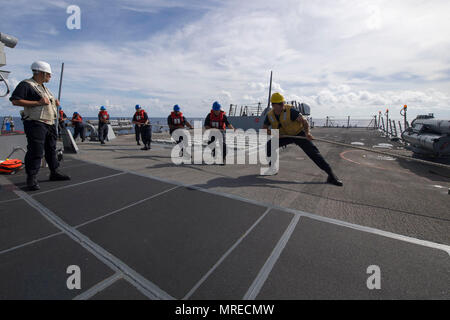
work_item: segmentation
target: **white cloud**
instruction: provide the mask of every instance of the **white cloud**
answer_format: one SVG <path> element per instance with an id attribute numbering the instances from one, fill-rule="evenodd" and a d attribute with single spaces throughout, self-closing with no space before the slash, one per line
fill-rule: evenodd
<path id="1" fill-rule="evenodd" d="M 61 60 L 66 63 L 63 95 L 65 100 L 88 112 L 108 99 L 113 111 L 121 115 L 128 114 L 136 103 L 148 106 L 155 116 L 164 115 L 175 102 L 183 106 L 185 113 L 200 116 L 206 112 L 213 101 L 218 100 L 224 105 L 267 101 L 269 72 L 274 69 L 273 91 L 279 91 L 290 99 L 301 98 L 311 104 L 313 115 L 326 116 L 331 110 L 341 113 L 348 112 L 368 116 L 384 106 L 409 104 L 414 107 L 439 111 L 450 118 L 450 111 L 443 109 L 450 103 L 449 75 L 450 24 L 447 16 L 450 9 L 449 1 L 393 0 L 333 1 L 329 0 L 307 1 L 286 0 L 277 2 L 256 0 L 217 2 L 197 1 L 187 4 L 183 1 L 117 1 L 121 9 L 155 12 L 164 8 L 185 8 L 206 10 L 206 14 L 175 30 L 152 32 L 145 39 L 121 44 L 100 42 L 96 39 L 83 43 L 68 42 L 63 47 L 51 48 L 16 49 L 8 52 L 8 64 L 15 67 L 15 77 L 27 77 L 28 64 L 37 58 L 50 61 L 56 69 Z M 56 74 L 52 86 L 56 88 L 58 79 Z"/>

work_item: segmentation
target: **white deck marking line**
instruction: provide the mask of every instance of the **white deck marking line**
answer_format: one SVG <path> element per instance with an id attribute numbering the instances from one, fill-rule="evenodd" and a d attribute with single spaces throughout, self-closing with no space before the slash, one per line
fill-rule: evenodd
<path id="1" fill-rule="evenodd" d="M 119 173 L 98 178 L 77 183 L 64 186 L 51 189 L 43 191 L 37 193 L 33 193 L 30 195 L 34 196 L 44 194 L 51 192 L 65 189 L 93 182 L 99 181 L 117 176 L 123 175 L 127 173 L 123 172 L 119 172 Z M 10 202 L 18 200 L 22 200 L 19 198 L 15 199 L 12 199 L 8 200 L 0 201 L 0 205 L 1 204 L 5 202 Z M 15 186 L 13 186 L 17 189 L 19 188 Z"/>
<path id="2" fill-rule="evenodd" d="M 285 208 L 284 211 L 289 212 L 296 214 L 316 220 L 340 226 L 349 228 L 360 231 L 378 235 L 393 239 L 435 249 L 442 250 L 446 252 L 450 255 L 450 246 L 429 241 L 410 237 L 370 227 L 367 227 L 346 222 L 330 218 L 324 217 L 309 213 L 303 212 L 296 210 Z"/>
<path id="3" fill-rule="evenodd" d="M 211 194 L 222 196 L 227 198 L 244 202 L 260 206 L 291 213 L 297 215 L 309 217 L 309 218 L 333 224 L 351 228 L 357 230 L 382 236 L 435 249 L 444 250 L 450 255 L 450 246 L 410 237 L 370 227 L 367 227 L 346 222 L 305 212 L 299 210 L 281 207 L 270 203 L 248 199 L 238 196 L 217 191 L 209 190 L 204 188 L 186 184 L 176 181 L 165 179 L 147 174 L 132 171 L 106 165 L 101 165 L 111 169 L 117 170 L 136 175 L 153 179 L 158 181 L 177 185 Z M 82 160 L 95 164 L 100 165 L 93 161 L 89 160 Z"/>
<path id="4" fill-rule="evenodd" d="M 74 168 L 85 166 L 88 164 L 75 164 L 77 165 L 63 166 L 64 165 L 60 166 L 61 169 Z M 64 164 L 64 161 L 63 162 Z"/>
<path id="5" fill-rule="evenodd" d="M 169 192 L 178 188 L 180 188 L 180 186 L 176 186 L 169 189 L 163 191 L 159 193 L 140 200 L 136 202 L 130 204 L 126 206 L 96 218 L 95 218 L 83 223 L 76 226 L 73 228 L 77 229 L 83 226 L 91 223 L 122 211 L 142 203 L 157 197 L 165 193 Z"/>
<path id="6" fill-rule="evenodd" d="M 280 256 L 282 252 L 290 238 L 300 218 L 301 217 L 297 215 L 292 218 L 291 222 L 273 250 L 269 257 L 261 269 L 250 287 L 244 296 L 242 300 L 255 300 Z"/>
<path id="7" fill-rule="evenodd" d="M 116 148 L 113 146 L 109 146 L 107 147 L 103 147 L 102 150 L 107 151 L 115 152 L 120 153 L 129 154 L 125 151 L 135 151 L 135 153 L 129 155 L 142 155 L 143 153 L 143 151 L 139 148 Z M 152 142 L 151 145 L 151 150 L 154 149 L 153 146 L 155 143 L 158 148 L 155 149 L 166 149 L 166 148 L 156 142 Z M 87 149 L 84 151 L 91 151 L 91 149 Z M 150 153 L 147 155 L 151 155 Z"/>
<path id="8" fill-rule="evenodd" d="M 30 194 L 33 196 L 44 194 L 51 192 L 57 191 L 74 187 L 86 184 L 103 180 L 107 179 L 126 174 L 125 172 L 121 172 L 119 173 L 102 177 L 77 183 L 55 188 L 40 192 Z"/>
<path id="9" fill-rule="evenodd" d="M 91 253 L 117 273 L 118 272 L 128 275 L 135 285 L 141 287 L 144 291 L 147 297 L 154 300 L 173 300 L 175 299 L 156 285 L 145 278 L 119 259 L 78 231 L 74 228 L 70 226 L 57 216 L 50 210 L 31 197 L 31 196 L 24 192 L 16 189 L 14 192 L 31 206 L 40 212 L 45 218 L 62 231 L 73 240 L 79 244 L 84 248 Z"/>
<path id="10" fill-rule="evenodd" d="M 11 202 L 13 202 L 19 200 L 23 200 L 20 198 L 16 198 L 14 199 L 4 200 L 0 201 L 0 204 Z"/>
<path id="11" fill-rule="evenodd" d="M 279 210 L 297 215 L 309 217 L 309 218 L 337 225 L 351 228 L 357 230 L 382 236 L 427 247 L 443 250 L 450 254 L 450 246 L 410 237 L 386 231 L 370 227 L 363 226 L 322 216 L 294 209 L 286 208 L 268 203 L 258 201 L 244 198 L 234 195 L 206 189 L 192 185 L 188 185 L 177 182 L 172 182 L 160 178 L 138 173 L 134 173 L 130 171 L 129 173 L 151 178 L 163 182 L 177 184 L 189 188 L 204 192 L 229 198 L 230 199 L 241 201 L 259 206 L 264 206 L 275 210 Z"/>
<path id="12" fill-rule="evenodd" d="M 218 195 L 232 199 L 249 203 L 260 206 L 265 206 L 275 210 L 279 210 L 297 215 L 302 216 L 340 226 L 347 227 L 357 230 L 406 242 L 428 247 L 445 251 L 450 254 L 450 246 L 436 243 L 430 241 L 418 239 L 370 227 L 367 227 L 346 222 L 326 217 L 324 217 L 314 214 L 294 209 L 286 208 L 268 203 L 247 199 L 237 196 L 211 190 L 204 189 L 200 187 L 186 185 L 186 188 L 194 189 L 208 193 Z"/>
<path id="13" fill-rule="evenodd" d="M 98 293 L 102 291 L 110 286 L 122 278 L 122 274 L 120 273 L 115 273 L 115 274 L 108 278 L 98 283 L 84 292 L 77 296 L 72 299 L 73 300 L 87 300 L 89 299 Z"/>
<path id="14" fill-rule="evenodd" d="M 241 236 L 213 266 L 194 286 L 186 295 L 182 300 L 186 300 L 190 298 L 193 294 L 210 275 L 217 269 L 220 265 L 232 252 L 253 230 L 268 213 L 271 209 L 269 207 L 263 214 L 262 216 L 258 218 L 254 224 Z"/>
<path id="15" fill-rule="evenodd" d="M 144 289 L 140 286 L 132 279 L 128 276 L 126 275 L 122 275 L 123 279 L 129 283 L 131 285 L 137 290 L 145 296 L 148 297 L 148 295 Z"/>
<path id="16" fill-rule="evenodd" d="M 0 255 L 6 253 L 31 245 L 50 238 L 63 234 L 63 232 L 58 232 L 41 238 L 24 243 L 23 244 L 12 247 L 11 248 L 0 251 Z"/>

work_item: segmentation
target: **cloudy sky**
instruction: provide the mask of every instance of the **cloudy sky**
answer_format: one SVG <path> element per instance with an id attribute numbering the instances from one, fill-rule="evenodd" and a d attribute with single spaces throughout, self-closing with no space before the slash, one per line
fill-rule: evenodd
<path id="1" fill-rule="evenodd" d="M 432 112 L 439 117 L 450 119 L 450 0 L 226 0 L 125 0 L 121 1 L 1 0 L 0 31 L 20 38 L 16 49 L 5 48 L 8 64 L 2 69 L 11 71 L 10 82 L 12 87 L 30 75 L 29 65 L 37 59 L 50 62 L 54 72 L 49 88 L 57 95 L 61 62 L 65 63 L 62 103 L 68 113 L 77 111 L 86 116 L 95 116 L 100 105 L 108 105 L 111 116 L 131 116 L 135 104 L 142 104 L 153 118 L 167 115 L 174 104 L 179 104 L 188 117 L 205 116 L 214 100 L 219 100 L 227 112 L 229 104 L 267 103 L 270 69 L 274 72 L 274 90 L 281 92 L 288 98 L 310 103 L 313 117 L 369 117 L 388 107 L 396 118 L 402 105 L 408 104 L 410 116 Z M 70 4 L 81 8 L 81 30 L 69 30 L 65 24 L 70 15 L 65 11 Z M 18 114 L 18 108 L 11 106 L 7 98 L 0 98 L 0 114 Z"/>

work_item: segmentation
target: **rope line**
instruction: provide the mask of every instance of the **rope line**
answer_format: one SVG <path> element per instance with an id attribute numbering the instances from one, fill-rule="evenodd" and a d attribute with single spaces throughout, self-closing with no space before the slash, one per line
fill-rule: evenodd
<path id="1" fill-rule="evenodd" d="M 363 147 L 360 147 L 344 143 L 337 142 L 319 138 L 314 138 L 314 140 L 327 143 L 354 149 L 380 154 L 392 157 L 399 158 L 424 164 L 443 168 L 450 169 L 450 165 L 442 164 L 420 159 L 413 158 L 408 156 L 394 154 L 392 153 L 381 151 L 376 150 Z M 297 139 L 308 140 L 306 137 L 296 136 L 280 136 L 280 138 L 288 138 Z"/>

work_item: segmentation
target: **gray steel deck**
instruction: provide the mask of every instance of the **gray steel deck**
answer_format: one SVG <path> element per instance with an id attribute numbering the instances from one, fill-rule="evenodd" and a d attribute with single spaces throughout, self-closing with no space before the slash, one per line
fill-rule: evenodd
<path id="1" fill-rule="evenodd" d="M 393 161 L 359 151 L 315 143 L 346 185 L 341 188 L 323 183 L 327 177 L 294 145 L 281 152 L 281 170 L 276 177 L 259 177 L 259 166 L 241 165 L 222 166 L 192 165 L 176 166 L 171 163 L 169 146 L 155 144 L 152 150 L 144 152 L 133 144 L 133 137 L 123 136 L 105 146 L 92 143 L 79 144 L 82 153 L 65 158 L 62 168 L 74 178 L 66 182 L 47 182 L 48 169 L 42 169 L 39 178 L 42 190 L 30 193 L 24 189 L 25 173 L 0 178 L 0 299 L 305 299 L 450 299 L 450 204 L 448 172 L 405 161 Z M 345 142 L 363 141 L 368 146 L 387 141 L 370 131 L 358 130 L 323 129 L 314 131 L 317 136 Z M 366 285 L 367 267 L 377 265 L 381 270 L 381 290 L 369 290 Z M 68 290 L 66 268 L 77 264 L 81 269 L 81 290 Z"/>

